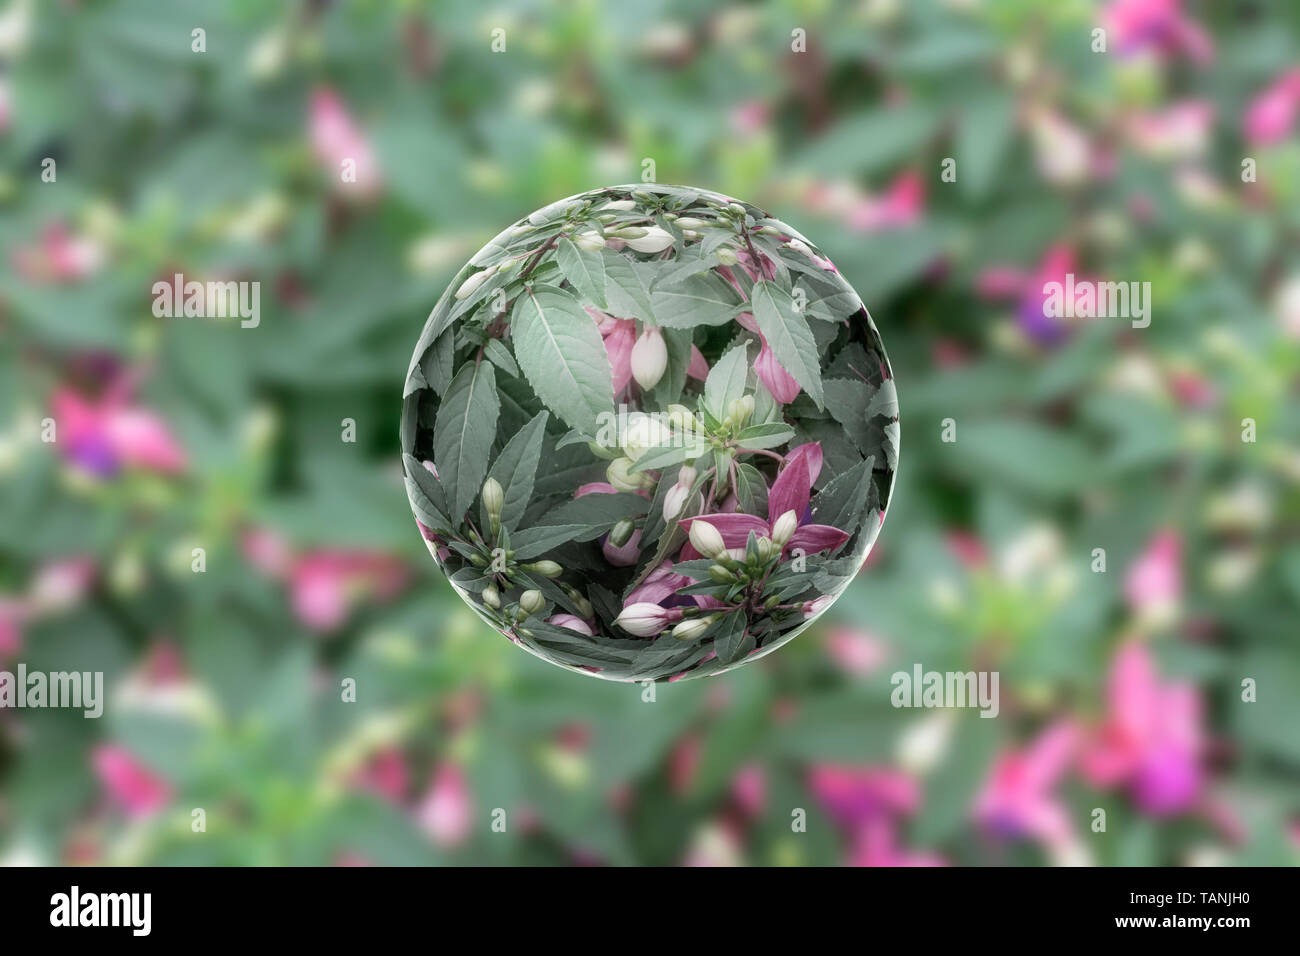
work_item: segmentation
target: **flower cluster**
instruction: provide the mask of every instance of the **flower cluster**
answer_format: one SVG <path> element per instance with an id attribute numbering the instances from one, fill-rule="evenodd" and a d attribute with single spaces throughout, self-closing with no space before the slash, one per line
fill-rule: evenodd
<path id="1" fill-rule="evenodd" d="M 715 673 L 787 641 L 827 606 L 855 575 L 880 529 L 897 461 L 899 428 L 895 388 L 879 335 L 860 300 L 825 257 L 793 228 L 753 207 L 706 191 L 653 185 L 599 190 L 552 204 L 506 230 L 473 257 L 434 309 L 415 350 L 406 384 L 401 433 L 409 497 L 427 544 L 462 595 L 482 617 L 517 643 L 553 662 L 618 680 L 675 679 Z"/>

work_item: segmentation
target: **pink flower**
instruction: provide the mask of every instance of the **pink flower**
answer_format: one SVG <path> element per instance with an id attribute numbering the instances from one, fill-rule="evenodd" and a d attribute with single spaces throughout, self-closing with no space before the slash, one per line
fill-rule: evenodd
<path id="1" fill-rule="evenodd" d="M 73 283 L 83 280 L 99 270 L 105 259 L 104 249 L 98 241 L 87 237 L 76 237 L 70 234 L 64 225 L 56 222 L 47 226 L 36 243 L 16 249 L 13 254 L 14 267 L 19 274 L 32 282 Z"/>
<path id="2" fill-rule="evenodd" d="M 754 369 L 759 379 L 778 403 L 785 404 L 794 401 L 801 389 L 798 382 L 777 360 L 765 337 L 760 334 L 761 348 L 753 364 Z"/>
<path id="3" fill-rule="evenodd" d="M 746 765 L 736 772 L 732 781 L 731 792 L 734 800 L 743 813 L 750 817 L 761 816 L 765 802 L 766 788 L 766 778 L 762 766 L 755 763 Z"/>
<path id="4" fill-rule="evenodd" d="M 463 843 L 470 833 L 471 825 L 471 812 L 467 784 L 462 770 L 456 764 L 445 762 L 436 769 L 429 791 L 417 809 L 416 813 L 419 826 L 436 844 L 445 848 L 453 847 Z"/>
<path id="5" fill-rule="evenodd" d="M 96 401 L 89 400 L 67 387 L 58 388 L 52 397 L 52 410 L 58 431 L 56 445 L 64 457 L 84 470 L 102 477 L 114 476 L 122 467 L 138 468 L 164 474 L 178 474 L 186 469 L 186 456 L 163 420 L 156 414 L 130 402 L 124 386 L 115 383 Z"/>
<path id="6" fill-rule="evenodd" d="M 1214 120 L 1214 105 L 1208 101 L 1196 100 L 1177 103 L 1160 112 L 1139 113 L 1130 119 L 1128 125 L 1129 135 L 1138 149 L 1150 155 L 1172 158 L 1194 157 L 1203 154 L 1208 144 Z"/>
<path id="7" fill-rule="evenodd" d="M 97 776 L 111 798 L 131 817 L 135 818 L 149 815 L 167 804 L 172 796 L 171 789 L 167 782 L 140 763 L 125 748 L 115 745 L 101 745 L 92 752 L 92 764 Z"/>
<path id="8" fill-rule="evenodd" d="M 362 789 L 372 792 L 393 804 L 398 804 L 405 798 L 409 781 L 409 776 L 404 756 L 400 750 L 394 747 L 386 747 L 373 755 L 355 776 L 354 783 Z"/>
<path id="9" fill-rule="evenodd" d="M 626 604 L 644 603 L 659 604 L 674 596 L 679 589 L 691 583 L 691 579 L 685 575 L 674 573 L 672 561 L 665 561 L 647 576 L 644 581 L 627 596 Z"/>
<path id="10" fill-rule="evenodd" d="M 632 377 L 632 352 L 637 340 L 635 320 L 630 318 L 615 318 L 591 307 L 586 307 L 586 311 L 596 320 L 598 329 L 601 334 L 611 368 L 614 394 L 618 395 L 626 388 Z"/>
<path id="11" fill-rule="evenodd" d="M 914 778 L 889 768 L 851 768 L 832 765 L 818 765 L 810 771 L 809 787 L 815 797 L 837 824 L 849 831 L 851 843 L 849 863 L 854 866 L 932 866 L 945 865 L 940 857 L 929 854 L 916 854 L 897 848 L 896 825 L 898 817 L 914 812 L 919 804 L 919 789 Z"/>
<path id="12" fill-rule="evenodd" d="M 1300 67 L 1285 72 L 1278 77 L 1250 103 L 1243 118 L 1243 130 L 1247 140 L 1262 145 L 1270 145 L 1286 138 L 1293 128 L 1300 102 Z"/>
<path id="13" fill-rule="evenodd" d="M 1182 593 L 1181 556 L 1181 539 L 1176 531 L 1164 530 L 1153 536 L 1146 549 L 1128 570 L 1125 580 L 1125 594 L 1134 613 L 1145 622 L 1156 623 L 1166 622 L 1176 616 Z"/>
<path id="14" fill-rule="evenodd" d="M 1060 848 L 1072 842 L 1072 830 L 1067 809 L 1054 792 L 1055 786 L 1068 769 L 1079 742 L 1079 732 L 1073 723 L 1063 720 L 1050 726 L 1033 742 L 1021 750 L 1005 752 L 996 758 L 991 773 L 974 805 L 974 815 L 980 823 L 1005 836 L 1033 838 L 1052 848 Z"/>
<path id="15" fill-rule="evenodd" d="M 743 513 L 714 513 L 683 519 L 680 523 L 688 532 L 695 521 L 704 521 L 716 528 L 727 548 L 745 548 L 751 530 L 758 536 L 771 537 L 773 524 L 786 512 L 793 511 L 798 522 L 797 528 L 784 546 L 783 551 L 800 550 L 807 554 L 836 549 L 851 537 L 845 531 L 829 526 L 809 523 L 811 487 L 822 467 L 821 443 L 805 443 L 787 453 L 785 464 L 769 491 L 768 504 L 769 520 Z M 689 540 L 683 547 L 680 560 L 692 560 L 701 556 Z"/>
<path id="16" fill-rule="evenodd" d="M 709 364 L 697 346 L 691 345 L 691 358 L 687 368 L 687 376 L 702 381 L 707 378 L 709 371 Z"/>
<path id="17" fill-rule="evenodd" d="M 602 539 L 602 552 L 607 562 L 616 567 L 628 567 L 636 564 L 640 552 L 641 532 L 639 529 L 634 531 L 625 543 L 621 546 L 615 546 L 606 534 Z"/>
<path id="18" fill-rule="evenodd" d="M 864 197 L 849 208 L 845 217 L 848 227 L 852 230 L 865 233 L 911 225 L 919 220 L 924 214 L 925 196 L 924 180 L 917 171 L 908 170 L 901 173 L 881 195 Z"/>
<path id="19" fill-rule="evenodd" d="M 37 614 L 61 611 L 74 607 L 84 599 L 93 583 L 98 570 L 94 558 L 83 556 L 72 556 L 53 560 L 43 564 L 29 585 L 26 606 L 27 613 Z"/>
<path id="20" fill-rule="evenodd" d="M 889 656 L 888 646 L 874 635 L 864 631 L 850 628 L 838 627 L 831 631 L 826 640 L 827 653 L 835 664 L 847 674 L 855 676 L 865 676 L 880 667 Z"/>
<path id="21" fill-rule="evenodd" d="M 313 152 L 338 191 L 354 192 L 363 197 L 374 195 L 380 187 L 380 176 L 373 149 L 348 112 L 342 101 L 334 91 L 326 87 L 318 87 L 312 94 L 309 109 L 309 135 Z M 343 173 L 348 167 L 355 172 L 355 179 L 343 179 Z"/>
<path id="22" fill-rule="evenodd" d="M 547 623 L 556 626 L 579 632 L 588 636 L 594 636 L 594 632 L 589 624 L 581 618 L 571 614 L 563 613 L 554 615 L 547 619 Z"/>
<path id="23" fill-rule="evenodd" d="M 1126 55 L 1152 50 L 1162 56 L 1185 54 L 1198 63 L 1205 63 L 1213 59 L 1213 46 L 1209 36 L 1197 23 L 1184 15 L 1181 0 L 1113 0 L 1102 11 L 1102 21 L 1108 32 L 1109 40 L 1119 54 Z"/>
<path id="24" fill-rule="evenodd" d="M 1108 687 L 1108 718 L 1090 739 L 1081 759 L 1082 774 L 1097 787 L 1128 785 L 1138 806 L 1150 814 L 1161 815 L 1181 812 L 1196 801 L 1202 782 L 1200 758 L 1202 749 L 1201 702 L 1192 684 L 1160 684 L 1148 649 L 1141 643 L 1131 641 L 1120 648 L 1112 664 Z"/>
<path id="25" fill-rule="evenodd" d="M 1048 283 L 1061 283 L 1064 290 L 1067 275 L 1075 272 L 1077 258 L 1073 246 L 1066 243 L 1058 243 L 1048 248 L 1034 273 L 1007 266 L 996 266 L 985 270 L 976 279 L 976 290 L 983 297 L 991 299 L 1019 298 L 1017 317 L 1021 330 L 1032 340 L 1041 345 L 1050 346 L 1060 343 L 1065 337 L 1067 319 L 1047 315 Z M 1076 283 L 1087 277 L 1076 275 Z"/>
<path id="26" fill-rule="evenodd" d="M 296 559 L 288 575 L 294 612 L 302 623 L 315 630 L 325 632 L 334 630 L 343 623 L 350 608 L 362 597 L 389 598 L 404 585 L 407 576 L 405 567 L 398 559 L 378 552 L 322 549 Z"/>

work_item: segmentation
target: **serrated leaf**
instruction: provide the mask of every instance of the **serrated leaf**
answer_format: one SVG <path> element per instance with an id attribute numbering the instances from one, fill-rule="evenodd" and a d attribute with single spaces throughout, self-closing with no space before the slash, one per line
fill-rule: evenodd
<path id="1" fill-rule="evenodd" d="M 837 475 L 813 499 L 813 522 L 838 528 L 850 534 L 855 533 L 871 500 L 874 460 L 874 456 L 866 459 L 848 470 Z"/>
<path id="2" fill-rule="evenodd" d="M 726 324 L 736 315 L 740 303 L 733 289 L 718 275 L 709 273 L 689 276 L 671 285 L 657 285 L 652 295 L 652 303 L 656 320 L 662 327 L 685 329 L 703 325 L 714 326 Z"/>
<path id="3" fill-rule="evenodd" d="M 493 366 L 486 362 L 468 362 L 453 378 L 437 414 L 434 430 L 434 459 L 441 483 L 448 496 L 451 520 L 458 523 L 479 493 L 486 473 L 500 409 Z"/>
<path id="4" fill-rule="evenodd" d="M 881 415 L 891 418 L 899 416 L 899 408 L 896 387 L 893 379 L 886 379 L 877 390 L 867 409 L 867 417 Z"/>
<path id="5" fill-rule="evenodd" d="M 874 452 L 874 433 L 870 426 L 867 411 L 874 396 L 874 388 L 867 383 L 856 379 L 828 379 L 825 383 L 825 407 L 844 428 L 846 432 L 864 455 Z"/>
<path id="6" fill-rule="evenodd" d="M 516 561 L 531 560 L 564 543 L 572 540 L 587 531 L 589 526 L 584 524 L 569 524 L 565 525 L 550 525 L 523 529 L 511 535 L 511 546 L 515 553 L 514 557 Z"/>
<path id="7" fill-rule="evenodd" d="M 537 288 L 520 294 L 513 309 L 511 334 L 514 341 L 516 358 L 533 389 L 545 405 L 568 425 L 588 434 L 596 434 L 600 414 L 612 411 L 613 401 L 612 371 L 601 337 L 594 321 L 573 297 L 561 292 Z"/>
<path id="8" fill-rule="evenodd" d="M 741 397 L 744 393 L 749 371 L 747 345 L 741 342 L 726 352 L 711 369 L 705 383 L 703 403 L 718 421 L 725 417 L 727 409 L 731 401 Z"/>
<path id="9" fill-rule="evenodd" d="M 605 264 L 601 251 L 589 250 L 580 247 L 567 237 L 560 237 L 556 247 L 556 259 L 561 272 L 577 291 L 601 309 L 607 309 Z"/>
<path id="10" fill-rule="evenodd" d="M 767 510 L 768 487 L 761 473 L 749 463 L 738 463 L 736 473 L 735 490 L 741 510 L 746 514 L 763 515 Z"/>
<path id="11" fill-rule="evenodd" d="M 779 446 L 791 440 L 795 433 L 792 427 L 783 423 L 773 422 L 749 426 L 740 432 L 735 438 L 741 447 L 748 449 L 765 449 Z"/>
<path id="12" fill-rule="evenodd" d="M 631 260 L 612 250 L 606 249 L 604 253 L 607 310 L 616 316 L 627 318 L 637 318 L 657 324 L 650 289 L 652 278 L 649 270 L 640 268 Z"/>
<path id="13" fill-rule="evenodd" d="M 500 520 L 503 527 L 513 531 L 526 510 L 532 495 L 536 473 L 540 458 L 546 423 L 549 417 L 546 411 L 540 412 L 512 437 L 495 461 L 489 474 L 501 484 L 504 494 Z"/>
<path id="14" fill-rule="evenodd" d="M 719 626 L 719 630 L 714 637 L 713 645 L 719 661 L 724 664 L 734 663 L 754 648 L 755 642 L 753 635 L 747 632 L 747 617 L 741 610 L 727 615 Z"/>
<path id="15" fill-rule="evenodd" d="M 751 296 L 753 315 L 777 360 L 797 381 L 820 408 L 825 404 L 820 369 L 820 362 L 815 339 L 805 316 L 795 310 L 790 294 L 768 280 L 755 282 Z"/>

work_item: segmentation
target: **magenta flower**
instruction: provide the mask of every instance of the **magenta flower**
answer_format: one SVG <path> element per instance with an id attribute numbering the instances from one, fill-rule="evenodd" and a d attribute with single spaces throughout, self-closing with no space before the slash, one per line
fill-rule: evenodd
<path id="1" fill-rule="evenodd" d="M 1196 801 L 1202 782 L 1200 757 L 1203 746 L 1201 723 L 1201 702 L 1192 684 L 1160 684 L 1150 654 L 1145 645 L 1131 641 L 1120 648 L 1112 664 L 1108 688 L 1108 718 L 1089 740 L 1080 761 L 1083 775 L 1096 786 L 1128 786 L 1137 805 L 1150 814 L 1161 815 L 1184 811 Z"/>
<path id="2" fill-rule="evenodd" d="M 591 307 L 586 307 L 586 311 L 593 317 L 601 334 L 612 371 L 613 390 L 616 397 L 625 389 L 632 378 L 632 351 L 637 341 L 636 324 L 633 319 L 613 317 Z"/>
<path id="3" fill-rule="evenodd" d="M 713 513 L 681 520 L 681 525 L 689 531 L 695 521 L 704 521 L 718 530 L 727 549 L 745 548 L 750 531 L 761 537 L 772 537 L 773 527 L 782 515 L 793 511 L 797 522 L 796 529 L 783 546 L 783 552 L 799 550 L 806 554 L 835 549 L 848 540 L 850 535 L 840 529 L 829 526 L 809 523 L 811 518 L 810 508 L 811 488 L 822 467 L 821 444 L 813 442 L 798 446 L 790 451 L 781 472 L 773 483 L 768 498 L 769 519 L 743 513 Z M 681 560 L 691 560 L 702 556 L 689 541 L 682 548 Z"/>
<path id="4" fill-rule="evenodd" d="M 164 421 L 156 414 L 130 402 L 124 384 L 111 385 L 98 400 L 90 401 L 68 387 L 58 388 L 52 397 L 52 412 L 59 432 L 57 446 L 66 458 L 83 470 L 102 477 L 113 477 L 125 466 L 169 475 L 183 472 L 186 466 L 186 455 Z"/>
<path id="5" fill-rule="evenodd" d="M 1024 749 L 1005 752 L 996 758 L 991 773 L 974 805 L 974 815 L 979 822 L 1003 836 L 1033 838 L 1052 848 L 1060 849 L 1072 843 L 1072 831 L 1067 810 L 1054 791 L 1057 784 L 1069 768 L 1079 743 L 1079 730 L 1071 721 L 1063 720 L 1048 727 Z"/>
<path id="6" fill-rule="evenodd" d="M 16 249 L 12 257 L 15 270 L 29 281 L 68 284 L 85 279 L 98 270 L 106 258 L 102 245 L 94 238 L 73 236 L 62 223 L 55 222 L 45 228 L 39 240 L 30 245 Z"/>
<path id="7" fill-rule="evenodd" d="M 115 745 L 102 745 L 92 752 L 92 764 L 97 776 L 111 798 L 131 817 L 135 818 L 149 815 L 166 805 L 172 797 L 171 789 L 167 782 L 142 764 L 125 748 Z"/>
<path id="8" fill-rule="evenodd" d="M 818 765 L 811 770 L 809 781 L 810 790 L 833 819 L 850 833 L 851 846 L 849 862 L 853 866 L 942 866 L 946 862 L 936 855 L 910 852 L 897 847 L 897 819 L 915 811 L 920 801 L 919 787 L 911 776 L 888 768 L 850 768 L 832 765 Z"/>
<path id="9" fill-rule="evenodd" d="M 0 598 L 0 660 L 19 654 L 23 646 L 23 638 L 21 626 L 25 613 L 24 605 L 21 601 L 7 598 Z"/>
<path id="10" fill-rule="evenodd" d="M 1243 118 L 1243 131 L 1249 141 L 1263 145 L 1270 145 L 1285 139 L 1292 130 L 1300 104 L 1300 69 L 1291 69 L 1280 75 L 1261 93 L 1251 101 Z"/>
<path id="11" fill-rule="evenodd" d="M 1162 56 L 1185 54 L 1198 63 L 1205 63 L 1213 58 L 1213 45 L 1209 36 L 1202 27 L 1183 13 L 1181 0 L 1112 0 L 1102 12 L 1102 21 L 1108 32 L 1110 42 L 1119 54 L 1128 55 L 1153 50 Z"/>
<path id="12" fill-rule="evenodd" d="M 397 747 L 385 747 L 374 754 L 354 776 L 353 783 L 361 789 L 373 793 L 392 804 L 399 804 L 405 798 L 409 782 L 409 776 L 404 755 Z"/>
<path id="13" fill-rule="evenodd" d="M 848 226 L 853 231 L 866 233 L 912 225 L 924 215 L 925 195 L 924 179 L 914 170 L 903 171 L 879 196 L 866 196 L 854 203 L 848 210 L 845 218 Z"/>
<path id="14" fill-rule="evenodd" d="M 630 605 L 636 603 L 662 604 L 670 598 L 674 597 L 679 589 L 690 584 L 691 580 L 688 576 L 674 573 L 672 561 L 665 561 L 649 574 L 642 583 L 628 595 L 626 603 Z"/>
<path id="15" fill-rule="evenodd" d="M 576 615 L 563 613 L 553 615 L 547 619 L 547 623 L 581 633 L 593 637 L 594 633 L 589 623 Z"/>
<path id="16" fill-rule="evenodd" d="M 404 565 L 394 557 L 374 551 L 321 549 L 304 555 L 296 560 L 288 573 L 294 612 L 302 623 L 313 630 L 328 632 L 341 626 L 352 606 L 364 597 L 386 599 L 394 595 L 405 583 L 407 575 Z"/>

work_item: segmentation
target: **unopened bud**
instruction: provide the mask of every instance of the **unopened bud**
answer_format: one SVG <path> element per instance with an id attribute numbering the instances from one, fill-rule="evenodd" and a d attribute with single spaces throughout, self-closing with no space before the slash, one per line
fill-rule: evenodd
<path id="1" fill-rule="evenodd" d="M 628 492 L 635 492 L 642 489 L 642 475 L 630 473 L 629 469 L 635 465 L 631 458 L 622 457 L 610 462 L 606 469 L 606 480 L 619 491 Z"/>
<path id="2" fill-rule="evenodd" d="M 534 589 L 530 589 L 523 592 L 519 599 L 519 608 L 523 617 L 527 617 L 537 613 L 543 609 L 545 605 L 545 599 L 540 591 Z"/>
<path id="3" fill-rule="evenodd" d="M 706 632 L 714 620 L 714 616 L 683 620 L 672 629 L 672 636 L 681 641 L 689 641 L 698 639 Z"/>
<path id="4" fill-rule="evenodd" d="M 692 545 L 699 553 L 707 557 L 714 558 L 727 554 L 727 549 L 721 534 L 716 527 L 706 521 L 696 519 L 690 523 L 689 538 Z"/>
<path id="5" fill-rule="evenodd" d="M 554 578 L 559 576 L 563 571 L 562 566 L 553 560 L 542 560 L 524 566 L 524 570 L 533 572 L 548 578 Z"/>
<path id="6" fill-rule="evenodd" d="M 798 526 L 798 518 L 793 510 L 787 510 L 778 517 L 772 528 L 771 540 L 779 547 L 784 547 L 794 533 Z"/>
<path id="7" fill-rule="evenodd" d="M 665 495 L 662 512 L 665 521 L 670 521 L 678 516 L 685 505 L 690 494 L 690 486 L 679 483 L 672 486 Z"/>
<path id="8" fill-rule="evenodd" d="M 481 596 L 484 604 L 491 608 L 496 609 L 500 608 L 501 604 L 499 592 L 494 585 L 488 585 L 482 592 Z"/>
<path id="9" fill-rule="evenodd" d="M 643 389 L 652 389 L 662 378 L 667 366 L 668 357 L 666 345 L 661 330 L 656 326 L 646 326 L 632 348 L 630 360 L 632 375 Z"/>
<path id="10" fill-rule="evenodd" d="M 576 236 L 573 241 L 581 248 L 588 251 L 597 252 L 603 248 L 605 244 L 604 238 L 598 233 L 593 230 L 581 233 Z"/>
<path id="11" fill-rule="evenodd" d="M 482 486 L 482 502 L 490 518 L 499 517 L 504 503 L 504 491 L 498 480 L 489 476 Z"/>
<path id="12" fill-rule="evenodd" d="M 469 276 L 460 286 L 455 293 L 455 299 L 464 299 L 471 295 L 496 271 L 494 266 Z"/>
<path id="13" fill-rule="evenodd" d="M 736 252 L 728 246 L 722 246 L 717 249 L 715 254 L 720 264 L 728 267 L 736 265 L 739 260 Z"/>
<path id="14" fill-rule="evenodd" d="M 721 565 L 715 564 L 710 567 L 709 572 L 710 577 L 715 583 L 724 584 L 734 583 L 736 576 L 730 571 Z"/>
<path id="15" fill-rule="evenodd" d="M 609 532 L 609 542 L 615 547 L 621 547 L 626 544 L 631 537 L 635 530 L 635 525 L 631 518 L 624 518 L 616 522 Z"/>

